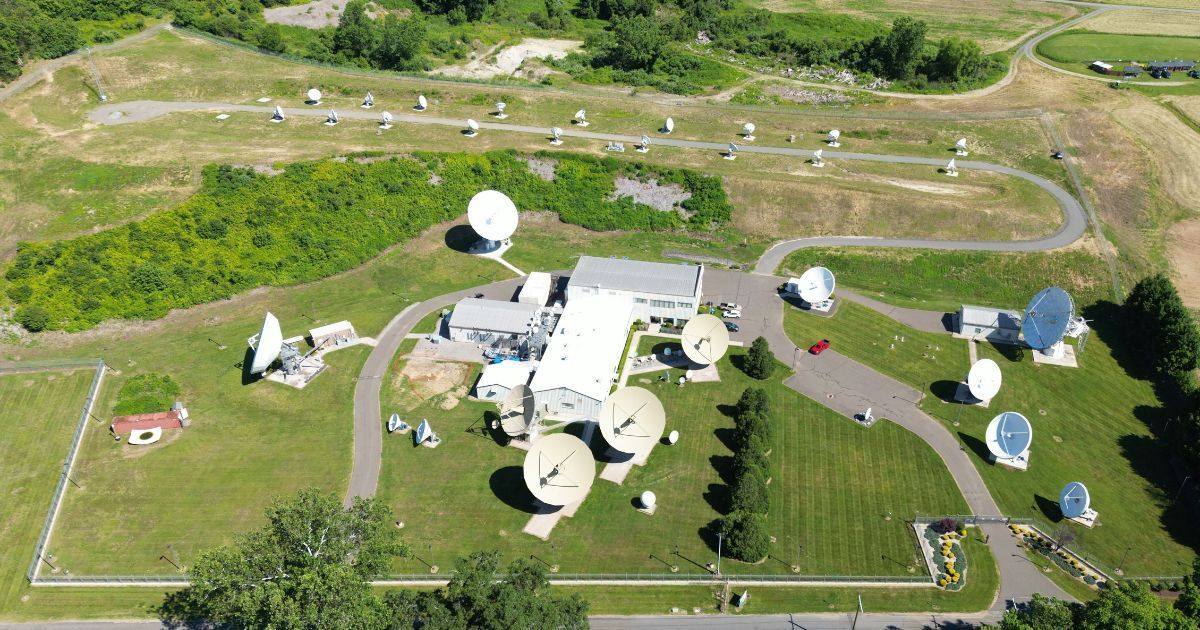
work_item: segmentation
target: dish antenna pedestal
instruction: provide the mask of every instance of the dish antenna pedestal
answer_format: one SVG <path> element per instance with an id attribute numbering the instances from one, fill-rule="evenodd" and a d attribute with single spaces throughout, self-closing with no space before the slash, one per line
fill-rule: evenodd
<path id="1" fill-rule="evenodd" d="M 739 147 L 733 143 L 728 144 L 727 151 L 724 155 L 724 159 L 729 160 L 735 160 L 737 152 L 739 151 Z"/>
<path id="2" fill-rule="evenodd" d="M 423 95 L 419 95 L 417 99 L 417 104 L 413 108 L 414 111 L 425 111 L 428 106 L 427 98 Z"/>
<path id="3" fill-rule="evenodd" d="M 961 138 L 956 142 L 955 147 L 956 156 L 961 157 L 965 157 L 969 155 L 967 149 L 967 139 L 965 138 Z"/>
<path id="4" fill-rule="evenodd" d="M 382 112 L 380 122 L 379 129 L 386 130 L 392 128 L 393 117 L 390 113 L 385 111 L 386 112 Z"/>
<path id="5" fill-rule="evenodd" d="M 946 175 L 952 177 L 957 177 L 959 173 L 958 172 L 955 159 L 951 159 L 945 167 L 944 170 Z"/>
<path id="6" fill-rule="evenodd" d="M 556 146 L 561 145 L 564 141 L 561 139 L 562 129 L 558 127 L 552 127 L 550 131 L 551 137 L 550 144 Z"/>
<path id="7" fill-rule="evenodd" d="M 375 102 L 372 93 L 368 91 L 365 96 L 363 101 L 360 107 L 366 109 L 370 109 L 375 106 Z"/>
<path id="8" fill-rule="evenodd" d="M 819 149 L 813 152 L 813 156 L 811 162 L 812 166 L 818 168 L 823 168 L 825 164 L 822 157 L 823 153 L 823 149 Z"/>
<path id="9" fill-rule="evenodd" d="M 505 112 L 506 106 L 506 102 L 497 102 L 495 105 L 496 109 L 495 118 L 500 119 L 505 119 L 509 116 Z"/>
<path id="10" fill-rule="evenodd" d="M 1032 440 L 1032 428 L 1027 418 L 1016 412 L 1004 412 L 994 417 L 986 429 L 985 442 L 994 463 L 1020 470 L 1027 470 L 1029 465 L 1030 447 Z"/>
<path id="11" fill-rule="evenodd" d="M 327 126 L 334 126 L 339 123 L 339 119 L 338 115 L 335 110 L 331 109 L 324 124 Z"/>
<path id="12" fill-rule="evenodd" d="M 643 154 L 648 152 L 651 141 L 649 137 L 645 135 L 641 135 L 641 143 L 637 146 L 636 151 Z"/>
<path id="13" fill-rule="evenodd" d="M 478 123 L 472 119 L 467 119 L 466 123 L 466 127 L 463 133 L 464 136 L 471 138 L 475 137 L 478 133 L 479 127 Z"/>
<path id="14" fill-rule="evenodd" d="M 274 123 L 278 123 L 282 122 L 286 120 L 286 116 L 282 107 L 277 105 L 274 110 L 273 114 L 270 120 Z"/>
<path id="15" fill-rule="evenodd" d="M 741 134 L 744 142 L 751 142 L 755 140 L 754 133 L 757 127 L 752 123 L 748 122 L 743 126 Z"/>
<path id="16" fill-rule="evenodd" d="M 583 109 L 576 111 L 573 121 L 574 124 L 580 127 L 587 127 L 590 123 L 586 119 L 586 110 Z"/>

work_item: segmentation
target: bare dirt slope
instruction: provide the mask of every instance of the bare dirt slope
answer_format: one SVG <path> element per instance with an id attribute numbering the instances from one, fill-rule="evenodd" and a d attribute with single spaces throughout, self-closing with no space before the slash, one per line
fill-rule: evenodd
<path id="1" fill-rule="evenodd" d="M 504 48 L 496 52 L 499 46 L 481 54 L 475 59 L 465 64 L 444 67 L 435 69 L 434 73 L 440 73 L 449 76 L 479 79 L 487 79 L 499 76 L 514 76 L 527 59 L 561 59 L 569 53 L 582 47 L 583 42 L 576 40 L 546 39 L 528 38 L 518 43 Z"/>

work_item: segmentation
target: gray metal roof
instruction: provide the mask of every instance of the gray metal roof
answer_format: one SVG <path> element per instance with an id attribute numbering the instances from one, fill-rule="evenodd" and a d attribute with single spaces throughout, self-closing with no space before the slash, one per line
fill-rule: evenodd
<path id="1" fill-rule="evenodd" d="M 702 271 L 702 266 L 689 264 L 671 264 L 622 259 L 581 256 L 568 285 L 691 297 L 697 295 Z"/>
<path id="2" fill-rule="evenodd" d="M 973 326 L 1012 330 L 1019 330 L 1021 326 L 1021 316 L 1017 311 L 988 307 L 968 305 L 964 304 L 961 308 L 961 323 L 965 326 Z"/>
<path id="3" fill-rule="evenodd" d="M 464 298 L 457 303 L 450 317 L 449 326 L 457 328 L 523 334 L 529 331 L 528 324 L 535 315 L 540 306 L 535 304 L 531 304 L 474 298 Z"/>

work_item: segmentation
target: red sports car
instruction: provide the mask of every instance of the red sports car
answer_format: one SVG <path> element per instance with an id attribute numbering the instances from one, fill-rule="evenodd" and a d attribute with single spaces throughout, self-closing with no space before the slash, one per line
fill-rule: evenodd
<path id="1" fill-rule="evenodd" d="M 809 352 L 814 355 L 819 355 L 825 350 L 829 348 L 830 344 L 829 340 L 823 339 L 809 348 Z"/>

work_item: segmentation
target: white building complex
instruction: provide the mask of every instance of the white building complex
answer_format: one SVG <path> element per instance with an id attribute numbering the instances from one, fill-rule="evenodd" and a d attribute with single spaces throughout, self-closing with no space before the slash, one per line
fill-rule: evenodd
<path id="1" fill-rule="evenodd" d="M 670 264 L 622 259 L 582 256 L 570 278 L 567 288 L 567 302 L 596 295 L 624 297 L 633 303 L 633 319 L 653 323 L 668 323 L 682 325 L 696 315 L 702 292 L 703 266 L 690 264 Z"/>
<path id="2" fill-rule="evenodd" d="M 501 339 L 521 340 L 530 333 L 540 305 L 475 298 L 464 298 L 457 303 L 450 315 L 448 325 L 451 341 L 484 343 Z"/>
<path id="3" fill-rule="evenodd" d="M 530 385 L 539 413 L 570 417 L 599 418 L 601 406 L 612 389 L 635 310 L 629 297 L 621 295 L 583 295 L 569 300 L 547 346 Z"/>

